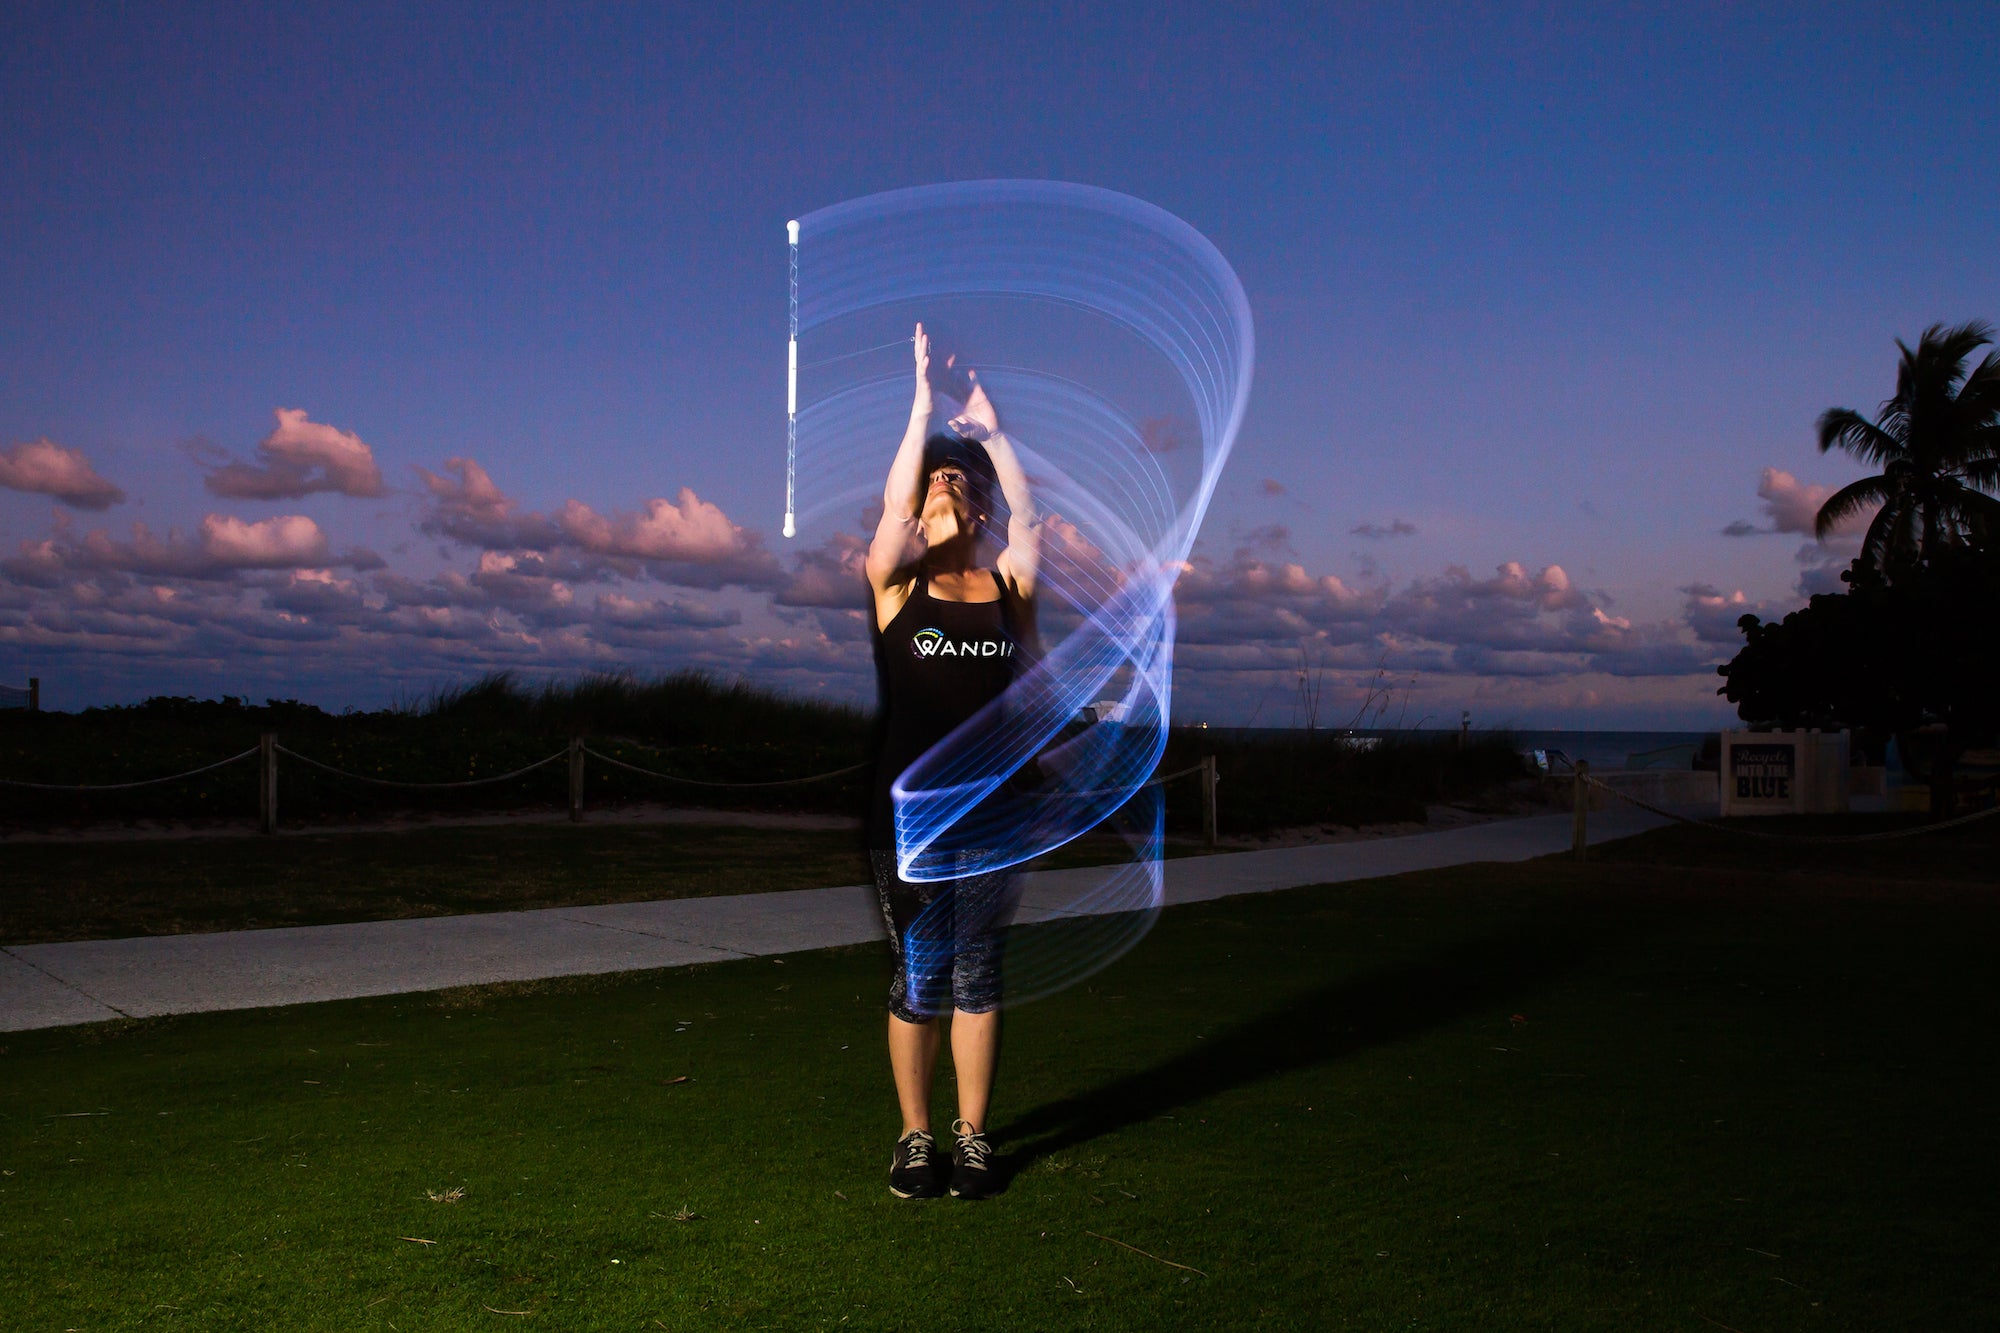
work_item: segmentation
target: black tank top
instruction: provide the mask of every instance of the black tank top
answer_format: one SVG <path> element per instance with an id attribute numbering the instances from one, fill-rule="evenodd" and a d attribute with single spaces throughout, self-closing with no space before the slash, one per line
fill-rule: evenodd
<path id="1" fill-rule="evenodd" d="M 926 577 L 919 575 L 908 600 L 888 626 L 878 633 L 876 646 L 884 725 L 868 828 L 870 846 L 887 850 L 895 845 L 890 786 L 911 763 L 1007 688 L 1033 652 L 1033 635 L 1022 607 L 995 572 L 991 573 L 1000 598 L 990 602 L 954 602 L 931 597 Z"/>

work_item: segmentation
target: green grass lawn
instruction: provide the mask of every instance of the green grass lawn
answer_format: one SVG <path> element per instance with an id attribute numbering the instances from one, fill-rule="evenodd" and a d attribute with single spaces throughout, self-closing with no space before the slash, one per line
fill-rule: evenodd
<path id="1" fill-rule="evenodd" d="M 2000 888 L 2000 813 L 1952 829 L 1918 833 L 1930 820 L 1919 814 L 1866 814 L 1744 818 L 1717 822 L 1736 828 L 1802 840 L 1780 842 L 1680 823 L 1591 849 L 1591 858 L 1617 864 L 1648 864 L 1775 877 L 1807 888 L 1836 880 L 1862 880 L 1874 884 L 1959 882 Z M 1915 835 L 1870 841 L 1849 841 L 1853 836 L 1901 832 Z M 1815 836 L 1832 839 L 1824 842 L 1801 841 Z"/>
<path id="2" fill-rule="evenodd" d="M 884 1187 L 895 1119 L 881 1048 L 882 951 L 843 950 L 626 976 L 8 1035 L 0 1039 L 0 1325 L 33 1329 L 960 1328 L 1964 1329 L 1990 1327 L 2000 1290 L 2000 1161 L 1990 1145 L 1999 1080 L 1989 1056 L 2000 1000 L 1984 975 L 2000 941 L 2000 901 L 1987 878 L 1907 865 L 1893 889 L 1855 875 L 1818 890 L 1781 870 L 1675 864 L 1669 833 L 1582 866 L 1560 859 L 1230 900 L 1169 911 L 1139 949 L 1086 984 L 1012 1014 L 995 1130 L 1015 1178 L 996 1201 L 898 1203 Z"/>
<path id="3" fill-rule="evenodd" d="M 678 825 L 501 824 L 358 833 L 19 844 L 4 847 L 6 882 L 0 889 L 0 941 L 15 943 L 315 924 L 687 897 L 865 882 L 867 859 L 854 832 Z"/>

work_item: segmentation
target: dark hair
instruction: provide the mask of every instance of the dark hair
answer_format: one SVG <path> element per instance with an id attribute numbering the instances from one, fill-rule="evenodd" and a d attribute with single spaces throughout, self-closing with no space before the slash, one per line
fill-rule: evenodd
<path id="1" fill-rule="evenodd" d="M 1005 503 L 999 489 L 997 472 L 983 444 L 948 433 L 931 435 L 925 442 L 923 458 L 923 493 L 927 494 L 931 475 L 942 466 L 954 463 L 965 472 L 968 483 L 968 493 L 975 515 L 985 514 L 988 521 L 982 526 L 996 535 L 996 539 L 1004 543 L 1006 527 Z"/>

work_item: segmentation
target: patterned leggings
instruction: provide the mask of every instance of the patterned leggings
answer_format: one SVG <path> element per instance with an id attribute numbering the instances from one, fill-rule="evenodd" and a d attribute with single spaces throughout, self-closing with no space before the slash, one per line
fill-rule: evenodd
<path id="1" fill-rule="evenodd" d="M 889 999 L 889 1011 L 904 1022 L 921 1023 L 951 1009 L 966 1013 L 985 1013 L 999 1006 L 1002 996 L 1001 961 L 1005 933 L 1018 901 L 1018 880 L 1006 872 L 971 875 L 953 880 L 913 883 L 899 877 L 894 852 L 878 850 L 871 852 L 874 877 L 895 964 Z"/>

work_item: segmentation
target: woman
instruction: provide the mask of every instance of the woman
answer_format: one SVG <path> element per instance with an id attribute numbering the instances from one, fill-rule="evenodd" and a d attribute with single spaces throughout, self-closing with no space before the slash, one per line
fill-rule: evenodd
<path id="1" fill-rule="evenodd" d="M 892 1163 L 890 1188 L 898 1197 L 932 1197 L 944 1192 L 946 1171 L 930 1128 L 930 1092 L 940 1041 L 939 1016 L 948 1009 L 959 1102 L 949 1169 L 950 1193 L 961 1198 L 985 1197 L 996 1188 L 985 1125 L 999 1051 L 1000 941 L 1012 909 L 1011 876 L 987 873 L 922 884 L 904 881 L 897 872 L 890 786 L 911 763 L 1004 690 L 1033 647 L 1033 615 L 1039 530 L 1026 478 L 976 375 L 968 372 L 965 412 L 949 424 L 955 435 L 926 436 L 933 407 L 928 339 L 920 323 L 914 335 L 915 393 L 909 423 L 886 480 L 883 512 L 864 564 L 873 596 L 885 729 L 870 828 L 871 859 L 897 969 L 891 989 L 887 1042 L 904 1127 Z M 979 564 L 982 530 L 992 524 L 992 486 L 996 481 L 1007 505 L 1006 543 L 989 567 Z"/>

